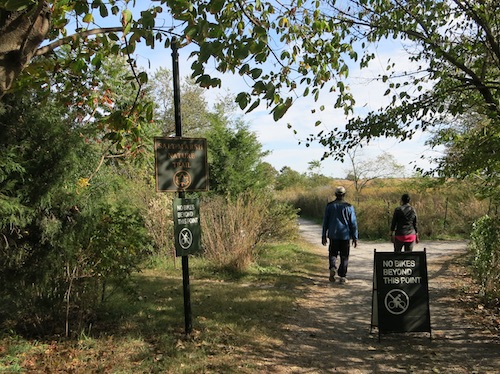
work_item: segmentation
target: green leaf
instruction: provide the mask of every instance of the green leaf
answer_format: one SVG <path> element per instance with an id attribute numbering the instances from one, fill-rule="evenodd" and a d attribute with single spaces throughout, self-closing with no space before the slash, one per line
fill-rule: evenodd
<path id="1" fill-rule="evenodd" d="M 207 74 L 203 74 L 197 78 L 196 83 L 197 83 L 202 87 L 206 87 L 204 88 L 211 87 L 212 87 L 212 82 L 213 82 L 212 78 L 208 75 Z"/>
<path id="2" fill-rule="evenodd" d="M 219 13 L 222 9 L 225 3 L 225 0 L 212 0 L 210 6 L 210 12 L 211 14 L 215 14 Z"/>
<path id="3" fill-rule="evenodd" d="M 255 79 L 259 78 L 262 74 L 263 70 L 259 68 L 255 68 L 251 70 L 251 75 L 253 79 Z"/>
<path id="4" fill-rule="evenodd" d="M 148 82 L 148 75 L 147 73 L 143 71 L 138 74 L 138 79 L 142 85 L 143 84 L 144 84 Z"/>
<path id="5" fill-rule="evenodd" d="M 249 64 L 243 64 L 239 70 L 239 74 L 243 76 L 244 75 L 248 73 L 249 71 Z"/>
<path id="6" fill-rule="evenodd" d="M 100 68 L 102 64 L 103 56 L 101 53 L 97 53 L 94 57 L 91 62 L 93 66 L 94 65 L 98 70 Z"/>
<path id="7" fill-rule="evenodd" d="M 260 104 L 260 99 L 256 99 L 258 100 L 254 101 L 250 107 L 245 113 L 249 113 L 259 106 Z"/>
<path id="8" fill-rule="evenodd" d="M 146 120 L 149 122 L 153 120 L 154 116 L 154 106 L 152 102 L 149 102 L 146 107 Z"/>
<path id="9" fill-rule="evenodd" d="M 108 16 L 109 15 L 108 10 L 108 9 L 105 5 L 101 3 L 99 6 L 99 12 L 101 17 L 104 18 Z"/>
<path id="10" fill-rule="evenodd" d="M 266 87 L 263 81 L 257 81 L 253 86 L 253 93 L 255 94 L 259 94 L 266 91 Z"/>
<path id="11" fill-rule="evenodd" d="M 291 98 L 287 98 L 285 102 L 277 105 L 272 111 L 274 120 L 277 121 L 283 117 L 290 107 L 292 103 L 292 99 Z"/>
<path id="12" fill-rule="evenodd" d="M 83 18 L 83 22 L 88 23 L 90 23 L 94 21 L 94 18 L 92 14 L 91 13 L 87 13 Z"/>
<path id="13" fill-rule="evenodd" d="M 155 23 L 155 16 L 151 12 L 145 11 L 143 12 L 141 12 L 141 22 L 144 27 L 150 29 L 148 28 L 153 28 Z"/>
<path id="14" fill-rule="evenodd" d="M 237 96 L 235 100 L 239 105 L 240 109 L 244 109 L 248 104 L 249 100 L 249 94 L 244 92 L 240 92 Z"/>
<path id="15" fill-rule="evenodd" d="M 192 38 L 193 38 L 197 35 L 198 31 L 198 29 L 196 25 L 189 25 L 189 26 L 185 28 L 184 32 L 185 36 Z"/>
<path id="16" fill-rule="evenodd" d="M 133 16 L 131 11 L 127 9 L 123 11 L 122 12 L 122 24 L 124 36 L 130 32 L 132 24 Z"/>
<path id="17" fill-rule="evenodd" d="M 87 2 L 81 1 L 79 1 L 75 3 L 74 7 L 74 11 L 75 11 L 77 15 L 85 14 L 89 13 L 89 9 L 90 10 Z"/>
<path id="18" fill-rule="evenodd" d="M 120 40 L 119 36 L 115 33 L 109 33 L 108 35 L 109 39 L 111 39 L 113 41 L 118 41 Z"/>

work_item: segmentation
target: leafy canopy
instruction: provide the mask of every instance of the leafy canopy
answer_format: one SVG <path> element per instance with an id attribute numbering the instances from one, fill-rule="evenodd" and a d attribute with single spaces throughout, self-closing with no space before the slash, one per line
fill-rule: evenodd
<path id="1" fill-rule="evenodd" d="M 39 50 L 38 55 L 46 54 L 64 43 L 70 44 L 77 55 L 64 66 L 85 73 L 88 65 L 98 68 L 103 57 L 102 47 L 106 46 L 110 52 L 126 54 L 133 68 L 133 54 L 140 41 L 153 48 L 161 43 L 168 48 L 175 36 L 181 47 L 189 47 L 192 52 L 192 76 L 201 87 L 221 86 L 221 73 L 234 73 L 246 77 L 250 89 L 238 94 L 236 100 L 241 108 L 251 111 L 262 104 L 268 107 L 275 120 L 280 119 L 298 98 L 312 96 L 316 101 L 324 92 L 333 95 L 332 106 L 343 111 L 349 118 L 348 126 L 310 135 L 309 141 L 319 141 L 329 149 L 324 155 L 343 159 L 346 150 L 376 137 L 395 137 L 403 140 L 411 137 L 417 131 L 430 129 L 471 110 L 491 119 L 490 126 L 498 130 L 500 109 L 500 79 L 499 2 L 494 0 L 365 0 L 339 1 L 332 0 L 244 1 L 213 0 L 209 1 L 154 0 L 148 8 L 140 9 L 136 2 L 66 0 L 51 3 L 51 28 L 47 36 L 47 44 Z M 363 116 L 355 115 L 356 102 L 348 87 L 349 71 L 355 66 L 365 69 L 375 57 L 370 46 L 389 39 L 401 41 L 407 48 L 415 65 L 414 71 L 401 72 L 395 63 L 388 62 L 386 73 L 377 78 L 386 85 L 385 95 L 390 99 L 387 106 Z M 28 8 L 33 4 L 30 0 L 2 1 L 0 7 L 10 10 Z M 118 15 L 117 27 L 103 28 L 98 26 L 99 20 Z M 130 83 L 140 86 L 147 81 L 147 74 L 133 72 Z M 30 74 L 52 73 L 58 66 L 42 64 Z M 117 116 L 108 119 L 128 129 L 134 127 Z M 68 35 L 69 25 L 77 25 L 75 36 Z M 122 112 L 126 118 L 133 118 L 130 112 Z M 160 15 L 167 11 L 166 23 Z M 325 105 L 310 111 L 325 110 Z"/>

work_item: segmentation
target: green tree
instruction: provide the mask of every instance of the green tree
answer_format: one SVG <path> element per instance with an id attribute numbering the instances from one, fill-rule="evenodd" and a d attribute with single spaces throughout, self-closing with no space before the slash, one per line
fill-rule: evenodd
<path id="1" fill-rule="evenodd" d="M 288 166 L 284 166 L 280 171 L 276 179 L 276 190 L 283 190 L 287 188 L 293 187 L 302 186 L 306 183 L 306 177 Z"/>
<path id="2" fill-rule="evenodd" d="M 321 160 L 314 160 L 309 162 L 308 172 L 306 176 L 307 183 L 309 187 L 313 188 L 319 186 L 324 186 L 329 184 L 332 179 L 321 173 Z"/>
<path id="3" fill-rule="evenodd" d="M 429 143 L 432 145 L 437 144 L 446 145 L 446 150 L 443 156 L 434 160 L 439 164 L 437 168 L 443 177 L 457 177 L 461 179 L 467 179 L 474 183 L 480 196 L 490 198 L 493 207 L 498 207 L 500 203 L 500 157 L 497 150 L 500 149 L 500 128 L 492 126 L 492 119 L 476 113 L 470 113 L 460 117 L 452 124 L 443 124 L 434 134 Z"/>
<path id="4" fill-rule="evenodd" d="M 190 3 L 163 0 L 156 6 L 145 9 L 136 17 L 125 1 L 122 10 L 116 1 L 108 4 L 98 0 L 90 2 L 79 0 L 51 4 L 43 1 L 34 4 L 29 0 L 14 1 L 3 1 L 1 5 L 3 21 L 7 27 L 17 13 L 28 16 L 23 20 L 37 37 L 32 39 L 40 42 L 46 38 L 55 41 L 37 51 L 33 51 L 34 46 L 19 43 L 21 26 L 3 29 L 2 36 L 6 46 L 3 54 L 23 48 L 24 66 L 33 54 L 44 55 L 64 43 L 76 45 L 92 42 L 105 45 L 111 40 L 119 40 L 117 33 L 124 33 L 123 46 L 112 51 L 132 53 L 138 42 L 143 41 L 154 47 L 156 39 L 170 45 L 169 35 L 178 35 L 183 43 L 195 43 L 199 46 L 193 53 L 197 60 L 192 64 L 193 72 L 199 83 L 206 86 L 219 85 L 221 81 L 210 76 L 204 68 L 213 57 L 216 69 L 220 72 L 237 72 L 250 77 L 255 83 L 252 87 L 253 94 L 271 105 L 275 117 L 279 118 L 293 102 L 287 92 L 300 89 L 303 95 L 318 95 L 324 84 L 332 84 L 337 93 L 336 106 L 351 111 L 353 100 L 342 80 L 348 76 L 350 61 L 358 62 L 365 68 L 374 57 L 367 45 L 393 37 L 410 43 L 416 47 L 413 59 L 422 63 L 426 77 L 415 75 L 415 79 L 405 84 L 423 90 L 421 84 L 426 78 L 439 82 L 442 77 L 450 77 L 456 84 L 417 97 L 423 112 L 439 113 L 445 93 L 471 91 L 480 94 L 475 99 L 493 114 L 498 115 L 498 104 L 495 100 L 499 58 L 498 45 L 498 3 L 492 0 L 468 2 L 460 0 L 426 2 L 410 1 L 351 1 L 346 4 L 329 1 L 290 1 L 285 3 L 242 1 L 236 3 L 222 0 Z M 389 107 L 400 106 L 409 118 L 398 117 L 404 125 L 416 114 L 407 91 Z M 154 20 L 163 11 L 162 6 L 168 8 L 173 18 L 173 24 L 168 29 L 156 27 Z M 121 18 L 114 28 L 99 28 L 96 19 L 112 15 Z M 85 25 L 74 37 L 64 37 L 69 33 L 65 27 L 74 16 L 78 24 Z M 243 107 L 253 104 L 249 96 L 242 94 L 238 100 Z M 388 75 L 380 78 L 388 83 L 389 93 L 397 89 Z M 81 58 L 98 54 L 99 48 L 85 50 Z M 274 59 L 276 69 L 264 67 L 263 63 Z M 452 108 L 460 113 L 462 106 L 457 103 Z M 3 68 L 7 71 L 11 64 L 5 59 Z M 283 45 L 290 46 L 284 51 L 278 52 Z M 422 118 L 424 113 L 418 113 L 417 119 Z"/>
<path id="5" fill-rule="evenodd" d="M 43 328 L 45 322 L 52 321 L 63 327 L 66 320 L 66 333 L 70 334 L 70 325 L 76 328 L 94 314 L 111 287 L 124 284 L 132 272 L 150 251 L 151 241 L 144 224 L 145 206 L 138 191 L 145 180 L 143 171 L 147 162 L 140 161 L 140 151 L 126 163 L 118 163 L 130 151 L 105 138 L 106 132 L 97 121 L 79 119 L 77 111 L 70 111 L 53 99 L 43 106 L 38 105 L 40 99 L 35 91 L 4 96 L 0 122 L 0 131 L 3 135 L 0 141 L 0 233 L 0 280 L 4 286 L 0 292 L 3 302 L 0 308 L 0 320 L 13 321 L 22 325 Z M 108 80 L 115 76 L 115 72 L 109 71 Z"/>
<path id="6" fill-rule="evenodd" d="M 205 98 L 205 90 L 197 85 L 189 78 L 185 78 L 180 87 L 182 128 L 183 136 L 189 136 L 194 137 L 198 136 L 210 126 L 208 105 Z M 172 72 L 164 68 L 160 68 L 155 73 L 151 83 L 156 110 L 155 115 L 155 120 L 161 128 L 164 136 L 175 136 L 175 125 L 173 82 Z"/>
<path id="7" fill-rule="evenodd" d="M 264 163 L 263 159 L 269 152 L 263 151 L 255 133 L 251 132 L 246 124 L 240 119 L 232 120 L 223 112 L 224 106 L 219 105 L 211 116 L 211 128 L 204 133 L 208 143 L 210 190 L 218 194 L 225 195 L 236 198 L 240 194 L 244 192 L 256 192 L 263 191 L 271 185 L 273 181 L 269 175 L 269 169 L 268 164 Z"/>
<path id="8" fill-rule="evenodd" d="M 72 113 L 75 121 L 91 119 L 100 123 L 101 129 L 105 130 L 102 135 L 113 141 L 115 149 L 122 153 L 133 152 L 144 146 L 140 141 L 143 137 L 141 124 L 152 120 L 153 111 L 151 102 L 144 99 L 143 87 L 147 80 L 147 74 L 138 70 L 130 54 L 133 50 L 126 48 L 127 42 L 120 44 L 120 39 L 117 33 L 126 34 L 129 17 L 125 9 L 119 27 L 103 29 L 77 26 L 77 32 L 70 37 L 65 27 L 74 16 L 76 24 L 89 26 L 93 17 L 90 13 L 98 10 L 102 16 L 121 13 L 115 3 L 100 7 L 97 1 L 90 4 L 85 1 L 65 2 L 27 1 L 13 2 L 3 0 L 0 4 L 0 86 L 0 99 L 7 91 L 32 89 L 37 92 L 41 104 L 49 100 L 58 101 Z M 105 64 L 108 56 L 120 57 L 128 62 L 129 70 L 121 70 L 120 86 L 115 85 L 118 81 L 109 80 L 110 65 Z M 127 91 L 131 87 L 134 93 L 126 101 L 120 94 Z M 110 84 L 114 84 L 115 90 L 110 90 Z M 44 47 L 38 47 L 45 40 Z M 120 62 L 116 67 L 123 68 Z"/>
<path id="9" fill-rule="evenodd" d="M 320 174 L 321 172 L 321 161 L 317 160 L 313 160 L 308 163 L 308 170 L 310 173 L 311 174 Z"/>
<path id="10" fill-rule="evenodd" d="M 259 174 L 264 180 L 269 181 L 270 185 L 274 188 L 275 187 L 276 179 L 279 173 L 278 172 L 270 163 L 266 162 L 262 162 L 258 164 L 257 169 L 259 169 Z"/>

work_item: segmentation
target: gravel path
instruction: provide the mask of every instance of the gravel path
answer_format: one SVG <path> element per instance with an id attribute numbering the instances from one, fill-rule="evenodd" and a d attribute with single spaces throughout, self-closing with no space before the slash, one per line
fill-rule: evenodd
<path id="1" fill-rule="evenodd" d="M 374 249 L 383 252 L 392 251 L 392 243 L 359 242 L 358 247 L 351 249 L 347 284 L 328 283 L 327 248 L 321 245 L 321 227 L 304 220 L 300 220 L 300 232 L 304 240 L 317 245 L 314 249 L 315 253 L 323 258 L 323 266 L 308 273 L 309 281 L 304 284 L 303 294 L 285 327 L 286 341 L 281 350 L 262 362 L 266 372 L 279 373 L 443 373 L 500 373 L 500 341 L 498 336 L 480 325 L 468 315 L 458 300 L 461 288 L 468 282 L 456 260 L 466 252 L 466 242 L 435 241 L 421 242 L 414 250 L 421 251 L 426 247 L 428 268 L 430 309 L 432 340 L 429 333 L 407 333 L 383 334 L 379 342 L 378 330 L 370 331 Z"/>

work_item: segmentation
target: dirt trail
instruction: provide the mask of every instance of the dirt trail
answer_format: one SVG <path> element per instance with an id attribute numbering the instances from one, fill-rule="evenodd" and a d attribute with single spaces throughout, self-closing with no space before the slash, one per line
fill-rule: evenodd
<path id="1" fill-rule="evenodd" d="M 428 333 L 408 334 L 384 334 L 379 342 L 377 330 L 370 332 L 374 248 L 378 251 L 392 251 L 392 243 L 377 243 L 360 241 L 357 248 L 351 248 L 348 276 L 349 284 L 329 283 L 327 277 L 327 248 L 321 245 L 321 226 L 300 220 L 300 233 L 306 241 L 316 244 L 315 253 L 324 259 L 323 266 L 308 275 L 310 281 L 304 284 L 303 296 L 299 301 L 286 326 L 286 343 L 271 357 L 263 358 L 263 369 L 270 373 L 428 373 L 500 373 L 500 340 L 498 336 L 475 322 L 459 303 L 457 296 L 467 280 L 462 277 L 455 260 L 465 253 L 466 242 L 434 241 L 422 242 L 414 249 L 422 251 L 425 246 L 427 254 L 432 341 Z"/>

